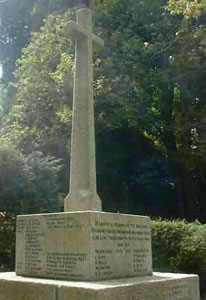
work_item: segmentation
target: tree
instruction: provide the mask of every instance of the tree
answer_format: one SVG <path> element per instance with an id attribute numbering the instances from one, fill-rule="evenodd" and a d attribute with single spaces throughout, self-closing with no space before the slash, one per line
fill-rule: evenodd
<path id="1" fill-rule="evenodd" d="M 148 138 L 152 140 L 156 146 L 160 148 L 169 161 L 171 178 L 175 179 L 173 183 L 176 189 L 176 202 L 173 204 L 178 215 L 184 214 L 183 201 L 178 190 L 181 185 L 178 174 L 180 162 L 179 154 L 176 143 L 176 135 L 173 117 L 174 107 L 175 72 L 171 57 L 173 52 L 173 45 L 176 41 L 176 31 L 180 25 L 180 21 L 178 17 L 174 17 L 167 13 L 165 6 L 167 1 L 153 1 L 152 6 L 149 0 L 143 3 L 144 5 L 130 1 L 126 3 L 122 1 L 104 1 L 104 6 L 99 8 L 100 22 L 102 26 L 106 41 L 109 45 L 110 51 L 102 61 L 105 73 L 102 79 L 102 84 L 108 87 L 104 89 L 111 92 L 105 95 L 115 103 L 117 107 L 121 108 L 116 110 L 117 114 L 121 117 L 123 122 L 127 122 L 128 126 L 134 126 Z M 114 123 L 116 118 L 112 118 Z"/>
<path id="2" fill-rule="evenodd" d="M 23 55 L 18 61 L 19 67 L 16 76 L 18 80 L 16 85 L 17 91 L 17 104 L 13 106 L 10 115 L 7 117 L 2 130 L 2 135 L 16 145 L 25 153 L 30 153 L 32 150 L 37 149 L 39 144 L 46 150 L 45 140 L 49 143 L 50 147 L 53 139 L 55 145 L 57 140 L 61 141 L 62 149 L 66 147 L 70 131 L 71 119 L 72 87 L 73 81 L 73 56 L 72 43 L 66 37 L 66 25 L 72 14 L 68 11 L 63 19 L 59 16 L 50 16 L 47 20 L 41 32 L 33 34 L 31 44 L 23 50 Z M 67 138 L 62 139 L 62 136 Z"/>
<path id="3" fill-rule="evenodd" d="M 13 108 L 9 116 L 4 123 L 1 133 L 5 138 L 13 142 L 20 149 L 25 153 L 29 153 L 37 148 L 46 154 L 51 153 L 57 157 L 64 158 L 68 156 L 67 151 L 67 142 L 70 135 L 71 127 L 65 124 L 71 125 L 72 84 L 73 62 L 73 48 L 71 42 L 68 40 L 65 28 L 68 21 L 72 18 L 72 14 L 68 12 L 61 16 L 50 16 L 45 23 L 40 33 L 33 34 L 32 41 L 30 45 L 23 51 L 23 55 L 19 62 L 19 68 L 16 74 L 18 80 L 16 85 L 18 102 Z M 145 137 L 141 138 L 141 134 L 136 127 L 136 122 L 131 125 L 137 115 L 138 109 L 135 108 L 136 94 L 130 91 L 132 87 L 126 83 L 122 87 L 126 91 L 119 97 L 122 102 L 123 97 L 128 91 L 128 111 L 131 115 L 130 118 L 131 122 L 127 122 L 128 114 L 124 113 L 123 103 L 118 103 L 108 92 L 106 86 L 102 87 L 102 77 L 98 74 L 102 73 L 101 65 L 96 64 L 97 76 L 95 83 L 95 93 L 98 101 L 96 101 L 97 106 L 96 110 L 97 124 L 97 136 L 101 140 L 107 140 L 107 136 L 118 134 L 114 132 L 119 130 L 119 138 L 112 143 L 113 151 L 117 152 L 120 146 L 121 140 L 125 135 L 125 131 L 129 134 L 131 139 L 128 143 L 127 152 L 134 143 L 133 140 L 136 134 L 135 148 L 140 143 L 144 144 L 144 153 L 146 152 L 147 144 Z M 100 159 L 98 165 L 98 169 L 103 170 L 103 174 L 99 174 L 99 178 L 102 182 L 99 189 L 102 196 L 105 201 L 105 207 L 111 210 L 126 210 L 131 212 L 142 204 L 132 204 L 135 197 L 137 182 L 136 178 L 134 182 L 134 176 L 138 176 L 137 171 L 132 169 L 133 165 L 138 165 L 138 159 L 143 160 L 142 156 L 134 157 L 137 150 L 131 152 L 131 159 L 127 160 L 132 166 L 127 165 L 127 169 L 132 172 L 127 178 L 126 173 L 126 167 L 123 156 L 119 156 L 118 164 L 113 164 L 114 170 L 109 166 L 112 162 L 110 161 L 106 168 L 102 168 L 105 154 L 100 151 Z M 117 172 L 118 165 L 122 167 L 119 174 L 110 186 L 110 191 L 113 196 L 112 205 L 109 206 L 108 182 L 103 182 L 104 178 L 108 172 Z M 122 183 L 122 194 L 120 202 L 115 204 L 114 191 L 120 179 Z M 146 106 L 144 103 L 144 116 L 139 115 L 142 123 L 146 113 Z M 133 106 L 130 108 L 130 98 L 133 94 Z M 102 111 L 102 98 L 105 104 L 105 110 Z M 165 181 L 166 187 L 173 192 L 169 184 Z M 102 120 L 106 113 L 107 119 Z M 152 150 L 148 144 L 148 151 Z M 103 137 L 101 134 L 102 130 L 104 133 Z M 151 144 L 150 139 L 147 143 Z M 133 129 L 129 129 L 132 125 Z M 161 194 L 161 188 L 159 194 Z"/>
<path id="4" fill-rule="evenodd" d="M 182 0 L 176 1 L 170 0 L 168 7 L 172 14 L 181 15 L 182 19 L 182 25 L 180 33 L 180 38 L 177 47 L 180 50 L 176 58 L 178 75 L 178 82 L 180 89 L 180 93 L 182 100 L 179 109 L 182 115 L 182 119 L 186 122 L 187 126 L 182 127 L 188 131 L 183 130 L 179 133 L 184 142 L 181 146 L 181 150 L 185 154 L 189 152 L 186 148 L 190 147 L 190 156 L 184 155 L 189 170 L 186 174 L 190 173 L 192 178 L 187 186 L 189 200 L 192 197 L 196 203 L 198 202 L 199 215 L 201 220 L 205 221 L 206 211 L 206 205 L 204 200 L 206 192 L 204 188 L 205 184 L 205 147 L 206 143 L 205 126 L 205 98 L 206 94 L 205 83 L 205 58 L 206 54 L 204 46 L 206 42 L 205 36 L 206 28 L 205 17 L 206 1 L 188 1 Z M 193 191 L 191 191 L 191 187 L 193 187 Z"/>
<path id="5" fill-rule="evenodd" d="M 23 196 L 23 188 L 25 180 L 25 174 L 23 171 L 24 159 L 20 152 L 15 150 L 14 148 L 10 148 L 7 146 L 0 146 L 0 166 L 1 170 L 0 181 L 0 212 L 7 211 L 21 211 L 22 202 Z"/>
<path id="6" fill-rule="evenodd" d="M 204 0 L 199 1 L 191 0 L 169 0 L 168 3 L 168 9 L 174 14 L 182 15 L 187 18 L 192 18 L 201 16 L 204 14 L 205 14 L 206 1 Z"/>
<path id="7" fill-rule="evenodd" d="M 27 156 L 24 155 L 10 145 L 6 145 L 4 141 L 4 145 L 0 147 L 0 167 L 1 171 L 0 182 L 0 211 L 12 214 L 19 214 L 55 211 L 60 209 L 60 204 L 58 200 L 59 185 L 58 176 L 61 166 L 61 162 L 50 155 L 46 157 L 39 152 L 34 152 Z"/>
<path id="8" fill-rule="evenodd" d="M 3 79 L 4 83 L 8 84 L 13 78 L 13 72 L 15 69 L 15 62 L 18 57 L 20 57 L 22 48 L 29 43 L 29 36 L 31 28 L 30 23 L 30 13 L 33 6 L 34 0 L 28 1 L 23 0 L 19 1 L 13 0 L 8 1 L 3 1 L 0 5 L 1 12 L 0 13 L 1 22 L 0 33 L 0 60 L 3 70 Z"/>
<path id="9" fill-rule="evenodd" d="M 204 40 L 201 34 L 197 39 L 196 30 L 197 26 L 202 28 L 202 35 L 204 31 L 203 23 L 199 24 L 201 19 L 192 22 L 192 27 L 187 25 L 182 16 L 169 14 L 166 1 L 144 1 L 144 4 L 131 1 L 105 1 L 103 5 L 99 6 L 99 19 L 106 42 L 110 46 L 102 57 L 103 73 L 101 83 L 106 97 L 101 97 L 102 104 L 105 110 L 105 99 L 110 99 L 109 106 L 113 109 L 115 104 L 117 115 L 130 126 L 136 126 L 162 150 L 169 162 L 171 178 L 173 176 L 176 195 L 174 204 L 178 215 L 190 219 L 196 218 L 199 213 L 197 191 L 198 187 L 197 178 L 202 173 L 197 168 L 196 154 L 201 150 L 200 132 L 204 132 L 204 117 L 197 117 L 200 113 L 199 109 L 197 87 L 200 93 L 204 92 L 203 84 L 199 86 L 200 81 L 198 76 L 199 72 L 205 74 L 199 69 L 204 61 L 204 53 L 200 54 Z M 104 114 L 103 117 L 108 118 L 115 126 L 121 126 L 120 118 Z M 202 128 L 198 133 L 197 127 Z M 118 120 L 117 124 L 113 123 Z"/>
<path id="10" fill-rule="evenodd" d="M 199 208 L 204 198 L 204 168 L 199 167 L 204 164 L 204 115 L 202 111 L 204 95 L 204 73 L 200 67 L 204 60 L 204 27 L 195 23 L 194 32 L 189 25 L 195 20 L 186 22 L 183 16 L 171 14 L 168 9 L 166 0 L 140 2 L 117 0 L 104 0 L 103 4 L 98 1 L 92 2 L 96 7 L 96 19 L 97 27 L 105 41 L 106 46 L 102 51 L 95 63 L 95 103 L 97 127 L 97 149 L 99 177 L 101 181 L 99 188 L 102 198 L 106 195 L 104 205 L 111 210 L 120 210 L 130 212 L 138 212 L 142 204 L 144 213 L 163 214 L 169 216 L 193 219 L 200 216 Z M 49 16 L 40 32 L 33 35 L 31 43 L 23 52 L 16 75 L 17 101 L 11 112 L 2 125 L 1 135 L 14 143 L 26 154 L 36 150 L 63 158 L 67 157 L 67 141 L 70 137 L 71 121 L 73 48 L 66 34 L 66 23 L 74 17 L 70 11 L 62 15 Z M 109 142 L 108 151 L 114 153 L 114 157 L 103 149 L 107 149 L 102 141 Z M 158 179 L 158 193 L 152 194 L 155 188 Z M 117 193 L 117 186 L 121 186 L 121 192 Z M 139 156 L 139 147 L 144 155 Z M 124 153 L 117 156 L 121 148 Z M 198 77 L 201 73 L 201 85 Z M 153 212 L 157 206 L 159 211 Z M 127 140 L 126 146 L 121 145 Z"/>
<path id="11" fill-rule="evenodd" d="M 6 85 L 10 82 L 14 80 L 13 73 L 16 69 L 16 60 L 20 57 L 22 53 L 22 49 L 28 45 L 30 41 L 31 36 L 31 32 L 38 31 L 43 24 L 43 19 L 52 13 L 63 13 L 69 8 L 82 5 L 89 6 L 89 0 L 49 0 L 9 0 L 7 1 L 2 1 L 0 4 L 0 17 L 1 21 L 0 34 L 0 62 L 2 66 L 3 70 L 3 81 Z"/>

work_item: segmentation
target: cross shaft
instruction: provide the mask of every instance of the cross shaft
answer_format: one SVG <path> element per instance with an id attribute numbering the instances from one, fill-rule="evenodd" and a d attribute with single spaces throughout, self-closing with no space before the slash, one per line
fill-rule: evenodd
<path id="1" fill-rule="evenodd" d="M 69 195 L 65 198 L 64 207 L 64 211 L 100 210 L 101 210 L 101 201 L 96 191 L 96 170 L 95 147 L 94 118 L 93 95 L 93 61 L 92 57 L 93 51 L 93 45 L 95 48 L 103 46 L 104 42 L 92 33 L 92 15 L 90 10 L 86 9 L 82 9 L 77 12 L 77 24 L 72 21 L 68 23 L 68 32 L 71 38 L 75 40 L 76 44 L 75 49 L 75 69 L 74 80 L 73 103 L 72 133 L 71 148 L 70 181 L 70 190 Z"/>

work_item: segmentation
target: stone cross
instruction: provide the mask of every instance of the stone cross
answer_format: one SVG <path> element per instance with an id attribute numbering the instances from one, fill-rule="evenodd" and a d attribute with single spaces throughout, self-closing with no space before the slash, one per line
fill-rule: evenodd
<path id="1" fill-rule="evenodd" d="M 92 33 L 92 12 L 88 9 L 82 9 L 77 12 L 77 23 L 70 21 L 68 24 L 68 32 L 70 37 L 76 42 L 75 51 L 75 68 L 74 81 L 73 104 L 72 132 L 71 145 L 70 185 L 70 190 L 68 195 L 64 201 L 64 211 L 79 211 L 92 210 L 101 211 L 101 201 L 96 191 L 96 170 L 95 147 L 94 118 L 93 91 L 93 47 L 95 50 L 104 46 L 104 41 Z"/>

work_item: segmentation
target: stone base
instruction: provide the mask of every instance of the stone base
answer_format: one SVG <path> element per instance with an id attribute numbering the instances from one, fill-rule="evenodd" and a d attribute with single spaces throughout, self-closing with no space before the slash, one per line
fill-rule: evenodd
<path id="1" fill-rule="evenodd" d="M 194 275 L 173 274 L 165 273 L 154 273 L 153 276 L 114 280 L 94 282 L 80 282 L 62 281 L 43 279 L 38 279 L 18 276 L 14 273 L 0 273 L 0 300 L 81 300 L 200 300 L 199 289 L 199 283 L 198 276 Z"/>
<path id="2" fill-rule="evenodd" d="M 150 219 L 148 217 L 131 215 L 88 211 L 84 212 L 72 212 L 49 214 L 18 216 L 17 221 L 16 250 L 16 274 L 22 276 L 26 276 L 38 278 L 45 278 L 65 280 L 77 280 L 90 281 L 152 275 L 151 233 Z"/>

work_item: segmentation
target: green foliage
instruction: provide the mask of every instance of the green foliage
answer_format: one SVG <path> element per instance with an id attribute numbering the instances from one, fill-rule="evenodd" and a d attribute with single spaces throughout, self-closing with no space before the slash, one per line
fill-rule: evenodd
<path id="1" fill-rule="evenodd" d="M 14 270 L 15 250 L 15 218 L 7 215 L 4 213 L 0 212 L 0 239 L 1 243 L 0 252 L 0 272 L 4 271 L 12 271 Z"/>
<path id="2" fill-rule="evenodd" d="M 182 167 L 182 158 L 178 148 L 177 137 L 177 125 L 174 115 L 176 105 L 174 92 L 177 82 L 175 69 L 174 46 L 179 38 L 176 34 L 181 26 L 181 19 L 173 16 L 168 13 L 166 9 L 166 1 L 148 1 L 140 2 L 115 0 L 117 1 L 104 1 L 102 5 L 100 4 L 97 9 L 97 19 L 102 29 L 106 46 L 97 64 L 101 66 L 100 84 L 102 88 L 99 88 L 97 96 L 97 109 L 99 113 L 99 121 L 106 126 L 113 128 L 129 127 L 134 128 L 147 138 L 153 142 L 153 147 L 161 150 L 163 156 L 167 158 L 170 171 L 169 181 L 173 178 L 172 184 L 175 188 L 177 202 L 173 204 L 178 215 L 185 215 L 189 216 L 183 197 L 181 180 L 182 176 L 179 171 Z"/>
<path id="3" fill-rule="evenodd" d="M 27 187 L 25 187 L 24 194 L 25 192 L 24 199 L 23 210 L 35 213 L 40 212 L 51 212 L 60 211 L 61 206 L 60 199 L 58 194 L 59 190 L 59 173 L 62 167 L 62 160 L 56 159 L 51 155 L 45 156 L 40 152 L 36 151 L 24 157 L 24 170 L 26 174 L 27 182 Z"/>
<path id="4" fill-rule="evenodd" d="M 98 159 L 98 176 L 100 191 L 106 207 L 112 210 L 143 211 L 148 214 L 181 217 L 191 220 L 198 218 L 205 220 L 206 213 L 205 196 L 205 151 L 206 147 L 205 126 L 205 46 L 205 28 L 203 12 L 194 18 L 184 18 L 184 14 L 171 13 L 172 5 L 182 1 L 169 2 L 165 0 L 146 1 L 120 0 L 95 1 L 90 2 L 95 9 L 96 25 L 105 41 L 105 47 L 95 61 L 95 107 Z M 68 159 L 67 141 L 70 137 L 71 127 L 71 112 L 73 76 L 73 54 L 74 48 L 66 32 L 67 23 L 74 17 L 72 10 L 60 15 L 48 16 L 40 31 L 32 34 L 31 43 L 22 51 L 22 55 L 18 62 L 18 69 L 16 73 L 16 100 L 9 113 L 4 114 L 0 134 L 5 140 L 14 144 L 24 155 L 35 151 L 41 151 L 46 155 L 53 155 L 58 158 Z M 49 12 L 64 11 L 66 6 L 62 5 L 62 11 L 55 1 L 39 0 L 32 4 L 33 20 L 47 16 Z M 107 148 L 102 142 L 111 143 L 110 156 L 100 149 Z M 144 157 L 140 156 L 138 149 L 142 151 Z M 66 178 L 63 170 L 61 180 Z M 127 146 L 121 146 L 127 139 Z M 121 186 L 117 192 L 118 180 Z M 129 138 L 124 138 L 126 131 Z M 158 189 L 154 190 L 155 182 Z M 113 174 L 112 178 L 106 174 Z"/>
<path id="5" fill-rule="evenodd" d="M 4 145 L 0 147 L 0 167 L 1 171 L 0 180 L 0 211 L 5 211 L 13 214 L 39 212 L 46 212 L 60 210 L 60 204 L 58 200 L 59 185 L 58 178 L 59 171 L 61 170 L 61 164 L 60 160 L 55 159 L 51 156 L 43 156 L 43 154 L 39 152 L 33 152 L 27 156 L 24 155 L 10 145 Z"/>
<path id="6" fill-rule="evenodd" d="M 33 4 L 34 0 L 27 1 L 23 0 L 19 1 L 13 0 L 7 1 L 1 1 L 0 6 L 0 15 L 1 19 L 0 34 L 0 61 L 3 68 L 3 79 L 4 83 L 8 84 L 13 78 L 13 74 L 12 74 L 15 69 L 15 62 L 18 57 L 20 57 L 22 48 L 29 42 L 29 33 L 31 29 L 30 23 L 30 11 Z"/>
<path id="7" fill-rule="evenodd" d="M 205 13 L 206 3 L 206 1 L 204 0 L 197 1 L 195 0 L 169 0 L 169 2 L 168 9 L 174 14 L 179 14 L 183 15 L 187 18 L 195 18 L 199 16 L 203 13 Z"/>
<path id="8" fill-rule="evenodd" d="M 153 259 L 154 269 L 158 271 L 168 271 L 184 273 L 198 274 L 200 278 L 202 293 L 206 295 L 205 283 L 206 285 L 206 225 L 202 225 L 197 221 L 193 223 L 188 223 L 185 221 L 164 221 L 160 219 L 152 222 L 152 237 L 153 255 Z"/>
<path id="9" fill-rule="evenodd" d="M 21 211 L 21 203 L 23 196 L 23 186 L 25 185 L 25 181 L 26 177 L 23 169 L 24 163 L 24 159 L 22 154 L 17 150 L 10 146 L 1 145 L 0 150 L 0 170 L 1 168 L 0 177 L 0 211 L 12 211 L 14 212 Z"/>
<path id="10" fill-rule="evenodd" d="M 18 81 L 16 85 L 17 91 L 17 103 L 13 106 L 9 116 L 6 119 L 2 130 L 1 135 L 24 151 L 28 153 L 37 148 L 39 144 L 43 144 L 45 140 L 51 140 L 63 135 L 67 137 L 61 147 L 65 148 L 70 128 L 71 120 L 72 87 L 73 81 L 73 56 L 72 43 L 67 39 L 66 27 L 67 23 L 71 18 L 71 12 L 67 12 L 63 17 L 59 16 L 51 16 L 50 15 L 40 33 L 33 33 L 31 43 L 28 47 L 23 50 L 23 55 L 18 61 L 19 68 L 16 74 Z"/>
<path id="11" fill-rule="evenodd" d="M 102 124 L 115 128 L 127 127 L 136 127 L 144 136 L 153 141 L 155 147 L 161 151 L 163 156 L 167 158 L 170 174 L 175 191 L 173 205 L 176 209 L 177 216 L 193 219 L 201 216 L 197 203 L 201 203 L 201 211 L 205 212 L 204 195 L 201 201 L 197 196 L 199 187 L 203 185 L 204 178 L 201 174 L 205 169 L 205 155 L 203 155 L 205 147 L 205 90 L 203 82 L 205 82 L 205 70 L 204 66 L 205 56 L 204 48 L 205 30 L 204 18 L 198 18 L 192 21 L 181 18 L 168 12 L 167 1 L 147 1 L 141 2 L 116 0 L 111 2 L 106 0 L 97 7 L 97 20 L 102 30 L 106 46 L 97 65 L 101 66 L 101 76 L 99 81 L 102 87 L 97 94 L 98 103 L 99 119 Z"/>
<path id="12" fill-rule="evenodd" d="M 135 127 L 131 128 L 122 128 L 105 130 L 97 136 L 97 175 L 98 191 L 103 201 L 103 207 L 105 211 L 109 211 L 127 213 L 132 213 L 155 216 L 159 216 L 159 212 L 167 218 L 175 214 L 175 209 L 173 203 L 174 193 L 173 178 L 170 177 L 167 162 L 162 156 L 160 152 L 154 149 L 152 141 L 141 135 Z"/>
<path id="13" fill-rule="evenodd" d="M 88 0 L 42 0 L 7 0 L 0 2 L 0 16 L 1 20 L 0 33 L 0 61 L 3 68 L 3 80 L 6 85 L 10 83 L 9 82 L 14 80 L 13 73 L 16 68 L 15 64 L 17 59 L 21 56 L 22 50 L 25 46 L 29 44 L 30 40 L 30 36 L 31 32 L 39 30 L 43 23 L 43 19 L 52 13 L 64 13 L 67 9 L 76 5 L 90 5 Z"/>

